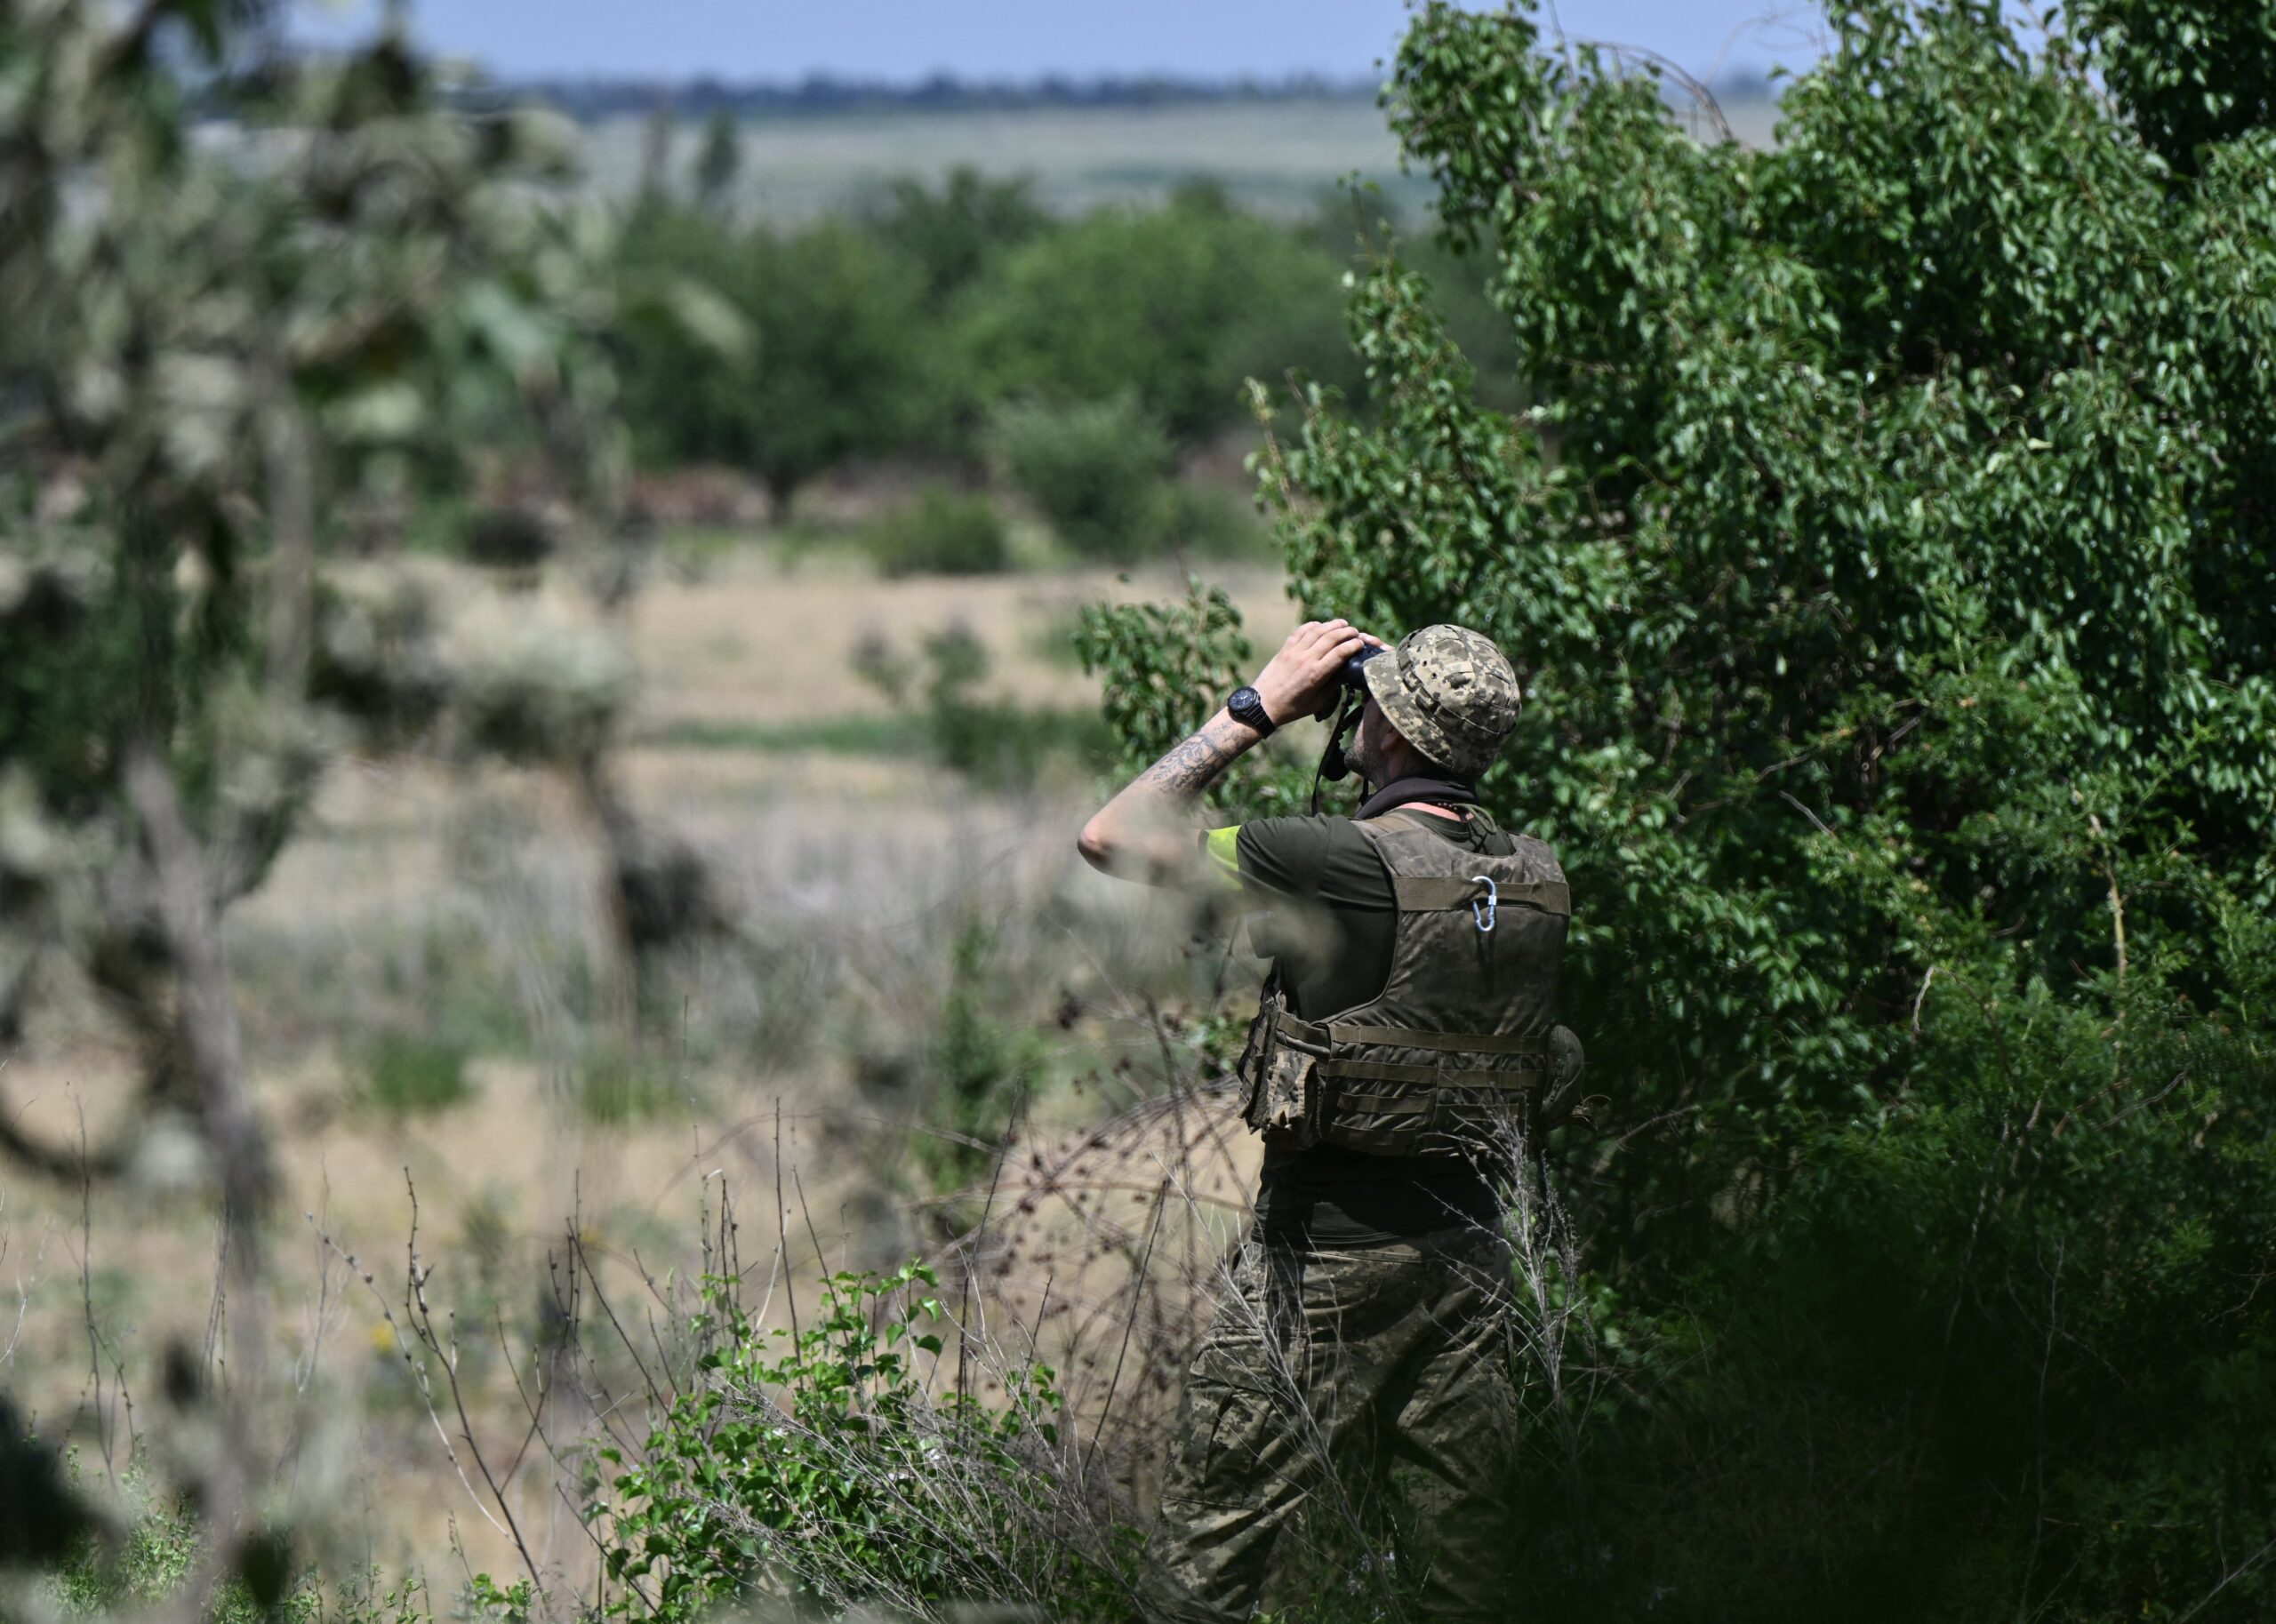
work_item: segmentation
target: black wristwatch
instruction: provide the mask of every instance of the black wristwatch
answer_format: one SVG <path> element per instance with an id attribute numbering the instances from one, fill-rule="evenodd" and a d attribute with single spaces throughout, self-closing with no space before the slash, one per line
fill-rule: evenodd
<path id="1" fill-rule="evenodd" d="M 1233 692 L 1226 702 L 1226 708 L 1232 717 L 1263 736 L 1270 736 L 1278 726 L 1270 716 L 1256 689 L 1246 685 Z"/>

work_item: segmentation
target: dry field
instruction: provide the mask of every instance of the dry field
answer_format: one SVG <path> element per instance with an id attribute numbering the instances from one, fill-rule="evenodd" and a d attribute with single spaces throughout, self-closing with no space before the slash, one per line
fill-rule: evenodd
<path id="1" fill-rule="evenodd" d="M 743 165 L 731 200 L 741 212 L 792 224 L 870 203 L 894 180 L 911 176 L 934 186 L 959 165 L 995 177 L 1030 176 L 1038 202 L 1055 213 L 1076 214 L 1102 205 L 1156 205 L 1181 183 L 1198 179 L 1220 184 L 1238 205 L 1270 217 L 1295 220 L 1313 212 L 1348 175 L 1373 184 L 1406 217 L 1424 213 L 1434 192 L 1428 176 L 1406 170 L 1382 110 L 1364 96 L 1254 103 L 1191 103 L 1158 108 L 1043 108 L 959 112 L 880 112 L 752 119 L 742 124 Z M 589 128 L 584 150 L 595 188 L 611 196 L 629 196 L 637 185 L 648 139 L 644 120 L 616 118 Z M 1771 144 L 1775 108 L 1751 100 L 1721 109 L 1733 135 L 1752 147 Z M 676 176 L 691 172 L 703 133 L 696 124 L 682 121 L 667 162 Z M 1704 140 L 1717 133 L 1703 115 L 1685 113 L 1685 126 Z"/>
<path id="2" fill-rule="evenodd" d="M 1338 177 L 1356 172 L 1408 205 L 1427 198 L 1428 184 L 1401 173 L 1397 146 L 1380 109 L 1364 97 L 1271 103 L 1195 103 L 1159 108 L 1041 108 L 933 113 L 884 112 L 749 120 L 742 127 L 744 166 L 733 200 L 739 208 L 787 222 L 802 220 L 868 202 L 894 179 L 913 176 L 933 185 L 958 165 L 998 176 L 1030 175 L 1038 200 L 1054 212 L 1077 213 L 1103 204 L 1157 204 L 1181 182 L 1201 177 L 1220 183 L 1242 206 L 1287 219 L 1308 213 Z M 613 195 L 628 194 L 636 185 L 647 138 L 643 120 L 601 123 L 589 131 L 586 150 L 596 186 Z M 676 173 L 694 163 L 702 132 L 687 123 L 677 131 L 670 162 Z"/>
<path id="3" fill-rule="evenodd" d="M 454 1537 L 476 1566 L 505 1572 L 512 1555 L 461 1484 L 407 1376 L 397 1333 L 413 1188 L 437 1301 L 456 1310 L 485 1448 L 511 1461 L 527 1426 L 512 1386 L 548 1314 L 548 1268 L 576 1233 L 624 1312 L 668 1315 L 642 1283 L 697 1268 L 698 1215 L 727 1188 L 740 1204 L 741 1258 L 757 1271 L 885 1266 L 940 1245 L 948 1227 L 912 1166 L 911 1066 L 939 1016 L 959 932 L 984 931 L 998 1016 L 1030 1042 L 1038 1092 L 987 1250 L 1002 1324 L 1031 1324 L 1046 1309 L 1081 1396 L 1093 1347 L 1130 1277 L 1129 1237 L 1173 1172 L 1180 1215 L 1160 1236 L 1161 1255 L 1205 1268 L 1238 1220 L 1251 1162 L 1217 1102 L 1092 1133 L 1144 1091 L 1155 1052 L 1141 993 L 1181 973 L 1168 919 L 1073 860 L 1071 834 L 1096 786 L 1060 780 L 1012 795 L 980 794 L 918 759 L 831 743 L 829 724 L 884 714 L 888 701 L 851 666 L 865 640 L 902 644 L 961 624 L 991 650 L 996 690 L 1037 706 L 1088 704 L 1096 689 L 1056 648 L 1078 604 L 1100 594 L 1169 596 L 1173 580 L 1090 572 L 881 583 L 854 564 L 752 544 L 726 552 L 702 580 L 653 584 L 629 621 L 643 684 L 623 773 L 641 812 L 696 843 L 743 921 L 741 946 L 686 965 L 672 1017 L 629 1037 L 601 1029 L 584 984 L 600 928 L 598 846 L 560 784 L 547 774 L 389 759 L 339 764 L 269 883 L 229 918 L 254 1086 L 273 1134 L 282 1188 L 272 1228 L 271 1371 L 280 1506 L 362 1540 L 345 1555 L 455 1578 Z M 84 1477 L 124 1467 L 133 1431 L 164 1439 L 156 1366 L 166 1344 L 214 1345 L 216 1228 L 186 1132 L 120 1121 L 132 1064 L 100 1009 L 68 1001 L 47 1012 L 0 1076 L 0 1107 L 53 1141 L 138 1128 L 134 1177 L 87 1188 L 0 1166 L 0 1375 L 46 1433 L 76 1439 Z M 429 1109 L 385 1110 L 370 1098 L 377 1037 L 462 1033 L 463 1096 Z M 586 1548 L 541 1448 L 527 1450 L 511 1490 L 544 1558 L 574 1572 Z M 1263 644 L 1292 618 L 1269 569 L 1224 574 Z M 789 1234 L 778 1234 L 778 1166 Z M 1083 1018 L 1051 1018 L 1072 996 Z"/>

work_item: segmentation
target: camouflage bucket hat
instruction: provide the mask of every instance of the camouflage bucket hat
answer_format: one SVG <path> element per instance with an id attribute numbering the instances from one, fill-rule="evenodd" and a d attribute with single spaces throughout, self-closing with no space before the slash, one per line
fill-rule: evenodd
<path id="1" fill-rule="evenodd" d="M 1396 645 L 1395 657 L 1370 660 L 1362 669 L 1368 690 L 1400 734 L 1431 760 L 1459 776 L 1474 779 L 1490 765 L 1515 724 L 1520 707 L 1520 691 L 1513 668 L 1490 638 L 1463 627 L 1442 624 L 1414 630 Z"/>

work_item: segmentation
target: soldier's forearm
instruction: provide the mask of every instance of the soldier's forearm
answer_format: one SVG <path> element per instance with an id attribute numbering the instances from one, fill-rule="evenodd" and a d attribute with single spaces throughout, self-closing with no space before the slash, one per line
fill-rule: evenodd
<path id="1" fill-rule="evenodd" d="M 1087 822 L 1078 839 L 1078 849 L 1093 867 L 1157 882 L 1170 876 L 1194 858 L 1193 806 L 1238 756 L 1259 742 L 1263 736 L 1221 708 L 1204 726 L 1134 779 Z"/>
<path id="2" fill-rule="evenodd" d="M 1262 735 L 1221 708 L 1199 731 L 1174 748 L 1134 779 L 1116 799 L 1135 793 L 1183 808 L 1192 806 L 1240 755 L 1260 741 Z"/>

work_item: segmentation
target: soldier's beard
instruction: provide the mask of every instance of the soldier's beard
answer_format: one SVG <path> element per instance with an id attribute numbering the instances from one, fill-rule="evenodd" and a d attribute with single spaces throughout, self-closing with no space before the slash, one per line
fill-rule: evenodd
<path id="1" fill-rule="evenodd" d="M 1368 739 L 1364 724 L 1345 751 L 1347 762 L 1371 788 L 1381 788 L 1385 782 L 1381 756 L 1374 740 Z"/>

